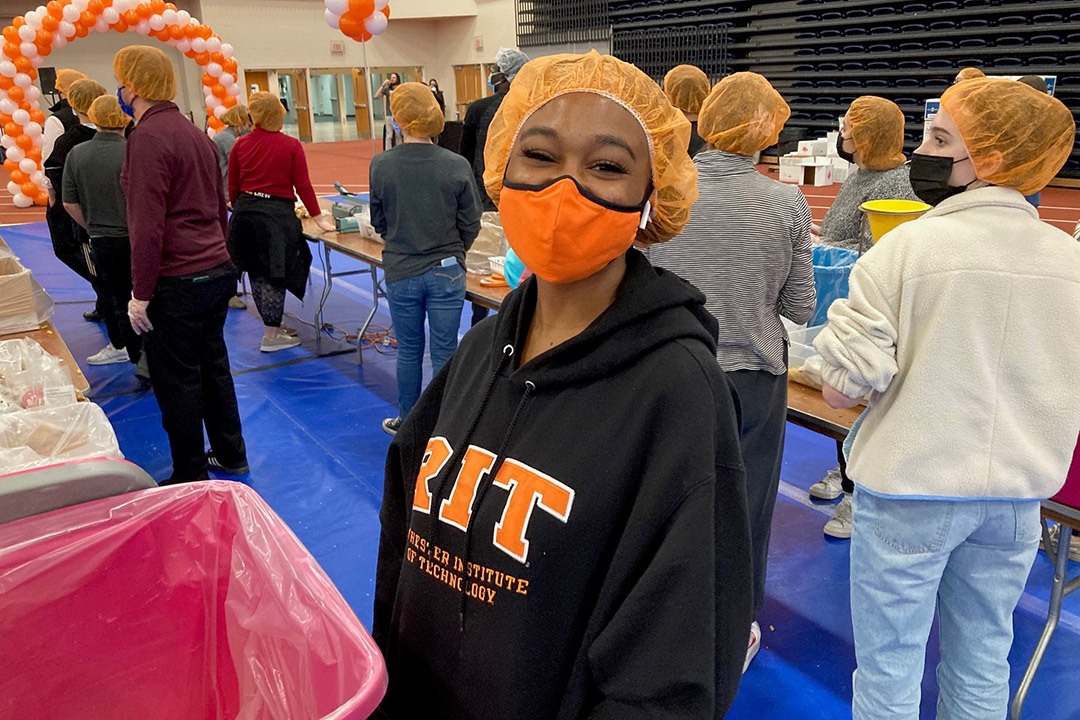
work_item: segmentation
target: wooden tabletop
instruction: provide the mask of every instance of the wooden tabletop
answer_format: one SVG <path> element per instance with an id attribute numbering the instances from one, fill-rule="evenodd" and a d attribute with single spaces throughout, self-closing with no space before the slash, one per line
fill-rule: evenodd
<path id="1" fill-rule="evenodd" d="M 788 417 L 789 421 L 835 439 L 842 441 L 864 408 L 861 404 L 853 408 L 837 410 L 829 407 L 825 402 L 820 391 L 800 384 L 788 379 Z"/>
<path id="2" fill-rule="evenodd" d="M 59 359 L 62 367 L 66 368 L 71 375 L 74 387 L 77 393 L 86 393 L 91 386 L 51 320 L 43 324 L 38 330 L 20 333 L 13 333 L 0 336 L 0 340 L 8 340 L 20 338 L 32 339 L 39 343 L 45 351 Z"/>

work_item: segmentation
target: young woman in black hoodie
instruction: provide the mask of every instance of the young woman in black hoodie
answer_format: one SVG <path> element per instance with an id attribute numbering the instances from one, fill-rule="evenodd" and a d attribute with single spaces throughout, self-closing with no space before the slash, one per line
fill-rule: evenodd
<path id="1" fill-rule="evenodd" d="M 508 297 L 500 313 L 472 330 L 405 420 L 388 453 L 373 631 L 388 664 L 390 683 L 379 717 L 396 719 L 431 718 L 462 720 L 617 718 L 720 718 L 735 696 L 745 654 L 752 599 L 746 490 L 738 442 L 738 412 L 731 387 L 715 362 L 716 321 L 704 310 L 704 297 L 684 280 L 651 266 L 631 245 L 664 242 L 679 232 L 696 197 L 696 171 L 686 152 L 690 125 L 649 78 L 627 63 L 595 53 L 544 57 L 525 65 L 491 125 L 486 153 L 485 186 L 500 208 L 509 243 L 536 275 Z"/>

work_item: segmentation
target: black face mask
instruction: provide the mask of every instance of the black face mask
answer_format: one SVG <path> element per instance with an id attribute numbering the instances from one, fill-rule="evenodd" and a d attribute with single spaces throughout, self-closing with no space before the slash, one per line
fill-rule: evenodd
<path id="1" fill-rule="evenodd" d="M 954 160 L 948 157 L 935 156 L 913 153 L 910 164 L 910 183 L 915 194 L 923 201 L 933 206 L 937 205 L 946 199 L 965 191 L 975 180 L 961 186 L 952 186 L 948 182 L 954 164 L 971 159 Z"/>
<path id="2" fill-rule="evenodd" d="M 854 153 L 850 153 L 843 149 L 844 139 L 842 134 L 838 134 L 836 144 L 836 149 L 839 156 L 848 163 L 854 163 Z"/>

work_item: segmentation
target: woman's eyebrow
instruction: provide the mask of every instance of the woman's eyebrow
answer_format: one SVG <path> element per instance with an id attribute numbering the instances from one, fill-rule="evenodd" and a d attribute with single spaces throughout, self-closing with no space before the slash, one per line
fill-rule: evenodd
<path id="1" fill-rule="evenodd" d="M 553 128 L 548 126 L 534 126 L 523 132 L 520 139 L 523 140 L 533 136 L 541 136 L 553 139 L 558 139 L 559 135 L 557 131 Z"/>
<path id="2" fill-rule="evenodd" d="M 620 137 L 609 135 L 598 135 L 593 138 L 593 144 L 616 146 L 623 149 L 630 155 L 631 159 L 636 160 L 636 156 L 628 143 Z"/>

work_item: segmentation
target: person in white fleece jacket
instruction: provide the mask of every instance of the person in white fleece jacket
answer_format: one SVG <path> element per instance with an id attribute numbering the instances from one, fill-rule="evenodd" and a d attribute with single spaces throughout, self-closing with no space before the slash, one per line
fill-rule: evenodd
<path id="1" fill-rule="evenodd" d="M 918 719 L 926 643 L 936 610 L 940 612 L 939 720 L 999 720 L 1006 716 L 1013 611 L 1023 591 L 1040 538 L 1040 502 L 1063 486 L 1080 423 L 1080 243 L 1042 221 L 1023 197 L 1043 188 L 1062 166 L 1072 148 L 1075 128 L 1071 113 L 1059 100 L 1009 80 L 985 78 L 961 82 L 947 90 L 929 136 L 911 160 L 913 190 L 936 208 L 886 235 L 852 270 L 850 296 L 831 305 L 828 325 L 814 344 L 824 359 L 825 400 L 835 407 L 849 407 L 870 392 L 869 408 L 851 450 L 849 472 L 855 483 L 851 560 L 852 614 L 857 664 L 853 686 L 853 720 Z"/>

